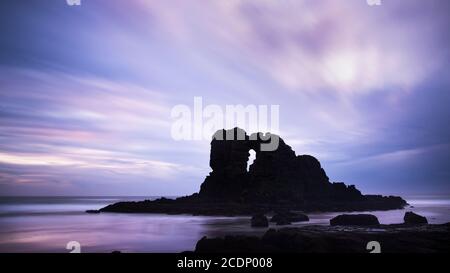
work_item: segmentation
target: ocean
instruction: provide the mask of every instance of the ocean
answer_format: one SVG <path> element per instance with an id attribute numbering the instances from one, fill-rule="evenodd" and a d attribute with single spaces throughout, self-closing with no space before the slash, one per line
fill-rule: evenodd
<path id="1" fill-rule="evenodd" d="M 0 252 L 71 252 L 67 248 L 67 244 L 72 241 L 79 242 L 81 252 L 111 252 L 116 250 L 124 252 L 178 252 L 194 250 L 196 242 L 204 236 L 213 237 L 231 234 L 254 235 L 262 235 L 268 228 L 251 228 L 249 217 L 231 217 L 149 214 L 123 214 L 113 213 L 87 214 L 84 210 L 93 209 L 99 209 L 109 204 L 120 201 L 134 201 L 157 198 L 157 197 L 0 197 Z M 411 211 L 427 217 L 430 223 L 439 224 L 450 222 L 450 196 L 406 196 L 405 198 L 412 207 L 400 210 L 382 211 L 375 211 L 367 212 L 376 215 L 382 224 L 402 223 L 405 211 Z M 309 213 L 310 221 L 305 223 L 297 223 L 290 226 L 319 225 L 328 225 L 330 219 L 341 213 Z M 270 228 L 280 228 L 271 224 Z"/>

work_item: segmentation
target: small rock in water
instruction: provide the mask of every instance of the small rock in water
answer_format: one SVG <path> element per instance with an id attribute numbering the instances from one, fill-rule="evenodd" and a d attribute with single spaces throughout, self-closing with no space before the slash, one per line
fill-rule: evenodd
<path id="1" fill-rule="evenodd" d="M 344 215 L 339 215 L 335 217 L 330 220 L 330 225 L 333 226 L 341 225 L 344 226 L 369 226 L 378 225 L 380 224 L 376 216 L 369 214 L 342 214 Z"/>
<path id="2" fill-rule="evenodd" d="M 426 217 L 416 214 L 413 212 L 406 212 L 404 216 L 404 223 L 406 224 L 410 224 L 414 225 L 419 224 L 427 224 L 428 222 Z"/>
<path id="3" fill-rule="evenodd" d="M 296 222 L 309 221 L 309 217 L 306 215 L 301 213 L 287 212 L 281 212 L 279 213 L 278 213 L 273 216 L 272 217 L 270 221 L 272 222 L 281 223 L 285 223 L 289 222 L 289 224 L 292 222 Z"/>
<path id="4" fill-rule="evenodd" d="M 290 225 L 291 223 L 288 219 L 284 218 L 282 219 L 278 219 L 280 220 L 276 221 L 276 225 Z"/>
<path id="5" fill-rule="evenodd" d="M 100 210 L 86 210 L 86 213 L 96 214 L 100 213 Z"/>
<path id="6" fill-rule="evenodd" d="M 254 215 L 251 220 L 251 226 L 254 227 L 268 227 L 269 223 L 267 217 L 265 215 L 261 214 L 256 214 L 258 215 Z"/>
<path id="7" fill-rule="evenodd" d="M 292 222 L 300 222 L 309 221 L 309 217 L 307 215 L 300 213 L 295 213 L 291 212 L 289 216 L 289 220 Z"/>

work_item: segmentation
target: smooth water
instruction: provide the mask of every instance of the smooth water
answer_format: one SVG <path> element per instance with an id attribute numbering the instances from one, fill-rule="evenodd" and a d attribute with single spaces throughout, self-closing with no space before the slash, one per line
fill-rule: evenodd
<path id="1" fill-rule="evenodd" d="M 112 203 L 120 201 L 133 201 L 154 198 L 144 197 L 0 197 L 0 252 L 70 252 L 66 248 L 67 242 L 76 241 L 80 243 L 82 252 L 110 252 L 117 250 L 124 252 L 178 252 L 194 250 L 196 242 L 204 236 L 222 236 L 229 234 L 262 235 L 268 228 L 250 228 L 249 217 L 230 217 L 148 214 L 126 214 L 112 213 L 90 214 L 84 212 L 88 209 L 98 209 Z M 406 201 L 414 207 L 401 210 L 367 212 L 376 215 L 382 224 L 402 223 L 405 211 L 413 211 L 428 218 L 430 223 L 438 224 L 450 222 L 450 197 L 424 196 L 412 196 Z M 306 223 L 298 223 L 291 226 L 314 225 L 328 225 L 331 218 L 340 213 L 309 213 L 310 221 Z M 271 228 L 278 228 L 271 224 Z"/>

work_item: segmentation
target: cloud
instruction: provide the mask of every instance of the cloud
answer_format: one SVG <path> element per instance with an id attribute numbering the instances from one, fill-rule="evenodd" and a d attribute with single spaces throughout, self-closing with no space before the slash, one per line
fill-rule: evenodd
<path id="1" fill-rule="evenodd" d="M 91 0 L 76 9 L 46 1 L 13 2 L 1 5 L 0 28 L 5 35 L 0 37 L 0 151 L 2 157 L 0 181 L 2 192 L 43 193 L 57 184 L 58 192 L 101 193 L 106 187 L 112 193 L 127 194 L 145 191 L 166 194 L 194 192 L 210 170 L 208 166 L 209 141 L 177 142 L 170 137 L 170 109 L 177 104 L 193 105 L 193 97 L 201 96 L 205 104 L 280 105 L 280 135 L 300 154 L 308 153 L 317 156 L 326 168 L 339 179 L 364 184 L 364 177 L 356 175 L 353 167 L 337 169 L 338 162 L 361 162 L 357 168 L 366 169 L 365 177 L 376 177 L 380 170 L 372 167 L 374 162 L 390 162 L 407 157 L 417 163 L 423 154 L 411 152 L 449 142 L 448 117 L 448 65 L 450 57 L 448 49 L 449 2 L 444 0 L 383 1 L 380 7 L 369 7 L 365 0 L 335 0 L 261 1 L 257 0 L 197 1 L 153 1 L 141 0 L 124 3 L 120 0 L 100 1 Z M 28 181 L 19 187 L 7 181 Z M 404 176 L 403 181 L 419 181 L 413 177 Z M 378 178 L 395 181 L 396 175 Z M 30 186 L 32 180 L 43 188 Z M 437 175 L 436 180 L 443 181 L 447 178 Z M 431 158 L 437 151 L 426 152 Z"/>
<path id="2" fill-rule="evenodd" d="M 3 68 L 2 90 L 0 94 L 0 136 L 2 140 L 0 144 L 0 163 L 4 169 L 0 174 L 2 185 L 25 184 L 50 185 L 54 183 L 70 185 L 81 178 L 86 181 L 102 172 L 104 176 L 128 176 L 130 180 L 141 179 L 156 180 L 161 182 L 200 173 L 197 167 L 186 162 L 171 162 L 175 159 L 168 156 L 165 161 L 158 154 L 169 154 L 175 151 L 183 153 L 184 145 L 174 145 L 170 137 L 170 109 L 169 98 L 162 92 L 157 92 L 135 85 L 91 77 L 74 76 L 54 71 L 40 72 L 29 70 Z M 195 144 L 185 150 L 195 149 Z M 67 175 L 76 172 L 75 176 Z"/>
<path id="3" fill-rule="evenodd" d="M 409 90 L 427 78 L 442 62 L 430 49 L 436 39 L 435 30 L 443 22 L 430 20 L 430 12 L 438 12 L 439 5 L 422 5 L 420 1 L 409 1 L 407 5 L 400 1 L 383 3 L 381 7 L 373 8 L 363 0 L 339 1 L 268 1 L 232 1 L 191 2 L 175 1 L 181 8 L 176 10 L 172 9 L 172 3 L 142 1 L 142 5 L 151 12 L 153 22 L 170 34 L 178 43 L 210 52 L 217 52 L 224 57 L 244 59 L 251 68 L 276 82 L 284 91 L 301 92 L 319 92 L 323 90 L 358 94 L 377 91 L 387 88 L 394 88 L 398 90 Z M 403 12 L 399 17 L 394 15 L 399 12 Z M 420 14 L 418 8 L 424 9 Z"/>

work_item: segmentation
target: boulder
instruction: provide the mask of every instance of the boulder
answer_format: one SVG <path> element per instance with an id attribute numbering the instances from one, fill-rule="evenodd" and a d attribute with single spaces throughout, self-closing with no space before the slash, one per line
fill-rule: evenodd
<path id="1" fill-rule="evenodd" d="M 335 217 L 330 220 L 330 225 L 333 226 L 341 225 L 342 226 L 369 226 L 378 225 L 380 224 L 376 216 L 369 214 L 342 214 L 344 215 L 339 215 Z"/>
<path id="2" fill-rule="evenodd" d="M 309 221 L 309 217 L 306 215 L 301 213 L 291 212 L 279 212 L 272 216 L 271 220 L 269 221 L 274 222 L 276 222 L 278 225 L 278 222 L 298 222 Z"/>
<path id="3" fill-rule="evenodd" d="M 277 222 L 281 220 L 285 220 L 286 219 L 286 215 L 282 214 L 276 214 L 271 217 L 270 222 Z"/>
<path id="4" fill-rule="evenodd" d="M 292 223 L 286 218 L 281 218 L 276 221 L 276 225 L 280 226 L 283 225 L 289 225 Z"/>
<path id="5" fill-rule="evenodd" d="M 340 227 L 320 226 L 308 226 L 297 228 L 287 227 L 276 229 L 268 229 L 262 237 L 246 236 L 226 236 L 223 238 L 203 238 L 197 243 L 195 252 L 200 253 L 301 253 L 368 253 L 372 250 L 367 248 L 368 242 L 377 241 L 381 243 L 381 253 L 440 253 L 444 254 L 450 252 L 450 224 L 442 225 L 411 226 L 393 225 L 380 225 L 386 232 L 373 232 L 372 228 L 362 227 L 354 227 L 351 232 L 344 230 Z"/>
<path id="6" fill-rule="evenodd" d="M 269 222 L 266 216 L 262 214 L 256 214 L 258 215 L 254 215 L 251 219 L 251 226 L 254 227 L 267 227 L 269 226 Z"/>
<path id="7" fill-rule="evenodd" d="M 86 210 L 86 213 L 95 214 L 101 213 L 100 212 L 100 210 Z"/>
<path id="8" fill-rule="evenodd" d="M 274 250 L 265 247 L 260 238 L 253 236 L 245 236 L 237 235 L 235 236 L 226 236 L 223 238 L 208 238 L 205 236 L 198 241 L 195 248 L 195 252 L 200 253 L 253 253 L 270 252 Z"/>
<path id="9" fill-rule="evenodd" d="M 406 212 L 404 216 L 404 223 L 407 224 L 415 225 L 420 224 L 428 224 L 427 218 L 423 216 L 416 214 L 413 212 Z"/>
<path id="10" fill-rule="evenodd" d="M 291 212 L 289 216 L 289 220 L 292 222 L 304 222 L 309 221 L 309 217 L 305 214 L 301 213 L 295 213 Z"/>

